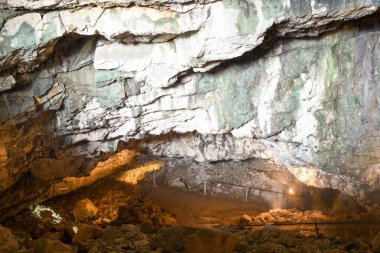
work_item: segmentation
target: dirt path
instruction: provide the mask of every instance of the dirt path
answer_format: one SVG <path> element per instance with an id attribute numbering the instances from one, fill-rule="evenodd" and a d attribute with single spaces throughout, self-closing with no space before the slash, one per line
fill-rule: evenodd
<path id="1" fill-rule="evenodd" d="M 233 200 L 217 197 L 204 196 L 200 194 L 193 193 L 171 188 L 160 188 L 154 188 L 154 190 L 146 196 L 145 200 L 151 200 L 164 209 L 174 214 L 179 225 L 199 227 L 207 227 L 221 225 L 228 225 L 235 222 L 244 214 L 248 214 L 252 215 L 267 211 L 269 208 L 265 204 L 258 201 L 257 203 L 248 203 L 238 200 Z"/>

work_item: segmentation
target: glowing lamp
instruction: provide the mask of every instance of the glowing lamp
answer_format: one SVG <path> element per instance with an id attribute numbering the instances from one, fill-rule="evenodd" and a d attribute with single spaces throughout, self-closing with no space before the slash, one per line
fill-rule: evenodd
<path id="1" fill-rule="evenodd" d="M 293 188 L 289 188 L 288 191 L 288 192 L 290 195 L 294 195 L 295 193 L 294 189 Z"/>

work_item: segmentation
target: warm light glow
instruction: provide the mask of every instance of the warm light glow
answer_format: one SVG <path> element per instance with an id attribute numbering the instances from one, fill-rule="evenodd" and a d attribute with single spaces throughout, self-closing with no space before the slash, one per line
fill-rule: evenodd
<path id="1" fill-rule="evenodd" d="M 155 162 L 151 162 L 140 165 L 127 171 L 123 173 L 119 176 L 117 178 L 118 181 L 120 181 L 132 184 L 136 184 L 138 180 L 144 179 L 145 173 L 161 169 L 163 167 L 164 163 L 163 161 L 153 161 Z"/>
<path id="2" fill-rule="evenodd" d="M 294 195 L 295 193 L 294 189 L 293 188 L 289 188 L 288 192 L 290 195 Z"/>
<path id="3" fill-rule="evenodd" d="M 63 195 L 78 189 L 92 184 L 98 180 L 105 177 L 109 176 L 117 171 L 122 169 L 124 165 L 125 166 L 129 165 L 133 163 L 134 158 L 140 155 L 138 152 L 131 150 L 123 150 L 111 156 L 104 161 L 100 161 L 90 173 L 90 175 L 82 177 L 66 177 L 61 181 L 52 185 L 50 191 L 49 197 Z"/>

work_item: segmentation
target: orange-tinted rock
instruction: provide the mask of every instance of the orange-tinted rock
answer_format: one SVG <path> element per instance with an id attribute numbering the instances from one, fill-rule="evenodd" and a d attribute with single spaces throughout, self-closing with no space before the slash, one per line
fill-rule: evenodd
<path id="1" fill-rule="evenodd" d="M 72 246 L 65 244 L 64 244 L 58 240 L 51 239 L 45 238 L 41 238 L 36 240 L 32 243 L 34 249 L 36 253 L 77 253 L 78 250 L 77 247 Z"/>
<path id="2" fill-rule="evenodd" d="M 19 247 L 19 244 L 17 239 L 13 234 L 10 229 L 0 226 L 0 252 L 3 253 L 12 253 L 16 251 Z"/>
<path id="3" fill-rule="evenodd" d="M 87 198 L 85 198 L 77 203 L 73 210 L 73 215 L 76 221 L 81 221 L 94 217 L 98 212 L 98 211 L 97 207 L 93 204 L 91 200 Z"/>
<path id="4" fill-rule="evenodd" d="M 72 242 L 75 243 L 85 242 L 91 239 L 95 230 L 95 227 L 90 225 L 82 225 L 84 226 L 80 226 L 77 232 L 72 239 Z"/>

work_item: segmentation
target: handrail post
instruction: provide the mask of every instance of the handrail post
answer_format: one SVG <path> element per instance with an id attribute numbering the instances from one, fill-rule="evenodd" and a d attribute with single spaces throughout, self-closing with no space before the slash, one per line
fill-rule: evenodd
<path id="1" fill-rule="evenodd" d="M 315 221 L 314 226 L 315 224 L 315 229 L 317 238 L 321 238 L 320 237 L 318 226 L 317 221 Z"/>
<path id="2" fill-rule="evenodd" d="M 203 189 L 204 195 L 207 195 L 206 180 L 205 179 L 204 182 Z"/>
<path id="3" fill-rule="evenodd" d="M 285 198 L 285 194 L 286 193 L 282 192 L 282 199 L 281 206 L 282 210 L 284 207 Z"/>
<path id="4" fill-rule="evenodd" d="M 248 186 L 245 190 L 245 201 L 247 204 L 248 200 L 248 197 L 249 189 Z"/>
<path id="5" fill-rule="evenodd" d="M 136 185 L 136 200 L 139 200 L 139 180 L 137 180 Z"/>

